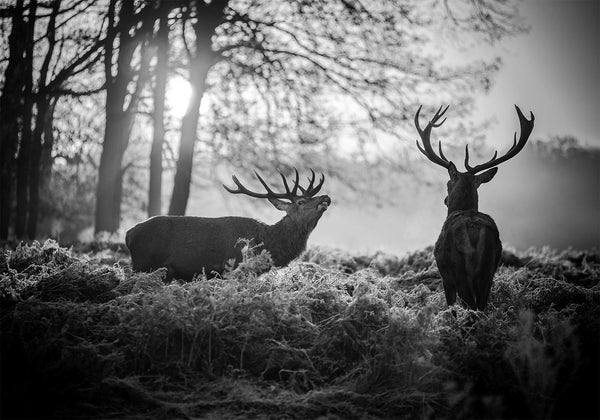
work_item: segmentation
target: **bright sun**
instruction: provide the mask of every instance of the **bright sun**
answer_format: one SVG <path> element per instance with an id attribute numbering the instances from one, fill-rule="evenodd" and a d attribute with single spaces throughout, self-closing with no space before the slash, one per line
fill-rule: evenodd
<path id="1" fill-rule="evenodd" d="M 166 104 L 168 108 L 175 117 L 180 118 L 185 114 L 191 95 L 191 86 L 189 82 L 180 76 L 175 76 L 170 78 L 167 85 L 166 98 Z"/>

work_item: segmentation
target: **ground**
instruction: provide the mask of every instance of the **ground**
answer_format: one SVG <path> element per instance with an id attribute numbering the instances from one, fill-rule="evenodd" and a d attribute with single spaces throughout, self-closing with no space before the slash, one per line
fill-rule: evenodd
<path id="1" fill-rule="evenodd" d="M 600 390 L 600 255 L 596 252 L 533 250 L 527 253 L 505 252 L 485 312 L 473 312 L 458 305 L 447 307 L 430 247 L 401 258 L 382 254 L 355 256 L 332 249 L 312 248 L 288 266 L 257 275 L 269 266 L 269 254 L 254 255 L 250 249 L 243 264 L 221 278 L 201 278 L 189 283 L 164 283 L 164 272 L 131 273 L 125 246 L 100 242 L 65 249 L 50 241 L 5 248 L 0 257 L 2 418 L 80 418 L 333 419 L 394 418 L 407 419 L 466 418 L 600 418 L 597 396 Z"/>

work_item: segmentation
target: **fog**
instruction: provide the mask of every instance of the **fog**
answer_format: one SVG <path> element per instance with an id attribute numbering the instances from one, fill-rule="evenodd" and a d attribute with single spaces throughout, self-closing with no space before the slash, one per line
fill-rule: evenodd
<path id="1" fill-rule="evenodd" d="M 600 152 L 577 149 L 549 151 L 542 146 L 536 147 L 530 144 L 516 157 L 500 166 L 495 179 L 479 188 L 479 210 L 492 216 L 499 228 L 503 245 L 523 251 L 531 247 L 539 248 L 546 246 L 556 249 L 574 248 L 579 249 L 600 248 Z M 377 205 L 374 201 L 360 196 L 341 198 L 336 197 L 335 184 L 329 180 L 325 182 L 322 192 L 331 196 L 333 202 L 310 237 L 309 244 L 343 249 L 353 253 L 367 253 L 379 251 L 399 255 L 434 244 L 446 216 L 446 208 L 443 203 L 447 175 L 444 169 L 436 167 L 423 158 L 422 163 L 424 170 L 434 172 L 438 182 L 428 185 L 419 181 L 420 174 L 395 174 L 392 179 L 402 185 L 393 205 Z M 283 215 L 268 203 L 241 196 L 219 195 L 220 199 L 200 191 L 193 191 L 187 214 L 208 217 L 231 215 L 253 217 L 268 223 L 275 223 Z M 247 182 L 253 186 L 254 180 Z"/>

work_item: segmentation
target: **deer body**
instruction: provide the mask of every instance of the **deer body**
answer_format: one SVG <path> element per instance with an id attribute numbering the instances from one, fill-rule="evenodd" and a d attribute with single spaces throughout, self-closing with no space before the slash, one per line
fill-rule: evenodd
<path id="1" fill-rule="evenodd" d="M 497 227 L 494 221 L 489 215 L 473 210 L 451 212 L 446 220 L 434 248 L 434 255 L 440 272 L 442 276 L 446 300 L 449 306 L 455 303 L 457 293 L 470 308 L 484 310 L 488 299 L 493 277 L 499 262 L 502 248 Z"/>
<path id="2" fill-rule="evenodd" d="M 447 169 L 450 179 L 447 184 L 448 192 L 445 203 L 448 207 L 448 214 L 434 248 L 434 255 L 442 278 L 447 305 L 454 304 L 458 295 L 466 306 L 474 310 L 484 310 L 487 304 L 494 276 L 498 266 L 502 250 L 498 229 L 493 219 L 488 215 L 478 211 L 478 199 L 477 188 L 483 183 L 490 182 L 497 172 L 496 166 L 516 155 L 524 146 L 533 128 L 534 116 L 528 121 L 516 106 L 521 128 L 521 134 L 518 144 L 515 133 L 514 144 L 504 156 L 497 158 L 497 153 L 486 163 L 473 167 L 469 166 L 468 145 L 465 152 L 465 161 L 466 173 L 459 172 L 454 164 L 446 159 L 439 142 L 439 155 L 431 148 L 430 137 L 432 128 L 441 126 L 445 120 L 438 122 L 447 110 L 440 108 L 425 129 L 421 129 L 418 122 L 420 107 L 415 116 L 415 124 L 423 143 L 423 148 L 417 140 L 418 149 L 431 161 Z M 477 173 L 487 168 L 486 172 Z"/>
<path id="3" fill-rule="evenodd" d="M 292 195 L 288 188 L 285 198 L 282 193 L 278 197 L 290 199 L 291 203 L 286 203 L 273 196 L 266 197 L 279 209 L 288 212 L 279 222 L 269 225 L 251 218 L 234 217 L 209 218 L 186 216 L 156 216 L 138 224 L 129 230 L 126 235 L 126 242 L 131 254 L 133 271 L 150 271 L 163 267 L 168 269 L 168 279 L 175 278 L 191 280 L 193 276 L 205 272 L 208 277 L 216 273 L 221 274 L 232 259 L 235 265 L 241 261 L 241 249 L 243 245 L 237 243 L 239 238 L 248 239 L 270 252 L 275 266 L 284 266 L 297 257 L 305 250 L 309 235 L 316 226 L 318 221 L 331 202 L 328 196 L 310 197 L 319 190 L 324 177 L 318 187 L 312 188 L 312 183 L 302 196 L 295 196 L 296 186 Z M 253 193 L 242 187 L 234 176 L 234 181 L 241 189 L 234 191 L 227 188 L 232 193 Z"/>

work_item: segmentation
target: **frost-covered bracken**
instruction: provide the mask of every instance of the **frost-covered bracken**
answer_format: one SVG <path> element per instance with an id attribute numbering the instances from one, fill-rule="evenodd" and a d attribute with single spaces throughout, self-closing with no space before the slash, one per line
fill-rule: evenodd
<path id="1" fill-rule="evenodd" d="M 115 265 L 127 257 L 119 250 L 74 251 L 49 242 L 0 252 L 0 329 L 3 418 L 96 418 L 167 418 L 411 418 L 452 419 L 477 418 L 599 418 L 597 398 L 600 388 L 600 255 L 596 252 L 536 250 L 506 258 L 497 271 L 486 313 L 455 306 L 446 309 L 441 279 L 430 248 L 400 258 L 392 255 L 350 255 L 341 251 L 310 248 L 302 257 L 281 269 L 258 274 L 269 261 L 268 254 L 249 249 L 238 267 L 222 277 L 190 282 L 164 284 L 164 269 L 151 273 L 132 273 Z"/>

